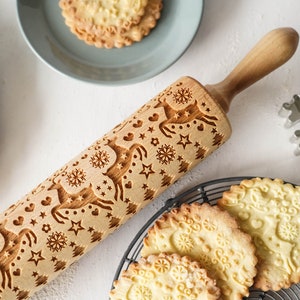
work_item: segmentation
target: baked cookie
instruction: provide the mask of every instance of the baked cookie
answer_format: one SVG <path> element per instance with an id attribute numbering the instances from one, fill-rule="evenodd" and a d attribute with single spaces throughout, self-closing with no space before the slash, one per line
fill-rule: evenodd
<path id="1" fill-rule="evenodd" d="M 110 293 L 110 300 L 137 300 L 141 299 L 162 300 L 189 299 L 198 300 L 210 299 L 209 300 L 219 299 L 220 291 L 215 285 L 215 281 L 209 278 L 205 270 L 201 268 L 199 263 L 193 262 L 187 257 L 181 257 L 176 254 L 171 255 L 161 254 L 157 256 L 155 255 L 150 256 L 146 259 L 142 258 L 136 263 L 132 263 L 127 270 L 122 273 L 119 280 L 114 282 L 114 288 Z"/>
<path id="2" fill-rule="evenodd" d="M 150 30 L 156 26 L 157 21 L 160 17 L 160 13 L 162 8 L 162 0 L 83 0 L 60 0 L 59 2 L 66 24 L 75 35 L 86 43 L 101 48 L 120 48 L 124 46 L 128 46 L 135 42 L 141 41 L 143 37 L 149 34 Z"/>
<path id="3" fill-rule="evenodd" d="M 221 289 L 222 299 L 235 300 L 249 295 L 249 288 L 253 283 L 253 278 L 256 274 L 256 270 L 255 266 L 257 262 L 254 245 L 252 244 L 250 236 L 239 229 L 235 220 L 228 213 L 221 210 L 217 207 L 206 204 L 193 203 L 192 205 L 185 204 L 164 214 L 149 230 L 141 252 L 142 256 L 146 257 L 152 254 L 157 254 L 161 252 L 170 253 L 177 253 L 182 256 L 188 255 L 193 260 L 200 262 L 201 266 L 207 270 L 209 277 L 215 278 L 217 282 L 217 286 Z"/>
<path id="4" fill-rule="evenodd" d="M 251 235 L 256 247 L 256 254 L 258 258 L 257 273 L 254 286 L 263 290 L 278 290 L 282 288 L 288 288 L 291 284 L 300 282 L 300 187 L 285 183 L 280 179 L 273 180 L 268 178 L 254 178 L 250 180 L 244 180 L 238 185 L 232 186 L 230 190 L 224 193 L 222 198 L 218 202 L 218 206 L 226 210 L 236 218 L 242 230 Z"/>

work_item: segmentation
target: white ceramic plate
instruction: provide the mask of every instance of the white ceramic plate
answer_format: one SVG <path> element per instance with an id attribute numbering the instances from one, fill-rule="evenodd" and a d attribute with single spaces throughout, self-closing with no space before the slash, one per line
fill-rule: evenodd
<path id="1" fill-rule="evenodd" d="M 72 34 L 65 24 L 57 0 L 17 0 L 17 7 L 19 23 L 25 38 L 31 48 L 39 58 L 51 67 L 64 74 L 85 81 L 109 85 L 119 85 L 139 82 L 154 76 L 166 69 L 182 55 L 191 43 L 198 29 L 202 17 L 203 7 L 203 0 L 164 0 L 162 14 L 157 26 L 141 42 L 119 49 L 100 49 L 93 46 L 89 46 Z"/>

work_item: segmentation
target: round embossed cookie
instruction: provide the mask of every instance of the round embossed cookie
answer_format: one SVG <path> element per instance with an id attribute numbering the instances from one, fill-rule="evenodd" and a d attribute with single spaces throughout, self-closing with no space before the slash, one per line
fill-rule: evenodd
<path id="1" fill-rule="evenodd" d="M 243 230 L 253 237 L 253 240 L 257 249 L 256 252 L 258 258 L 257 273 L 254 286 L 263 290 L 277 290 L 283 288 L 288 288 L 292 283 L 296 283 L 300 281 L 300 236 L 299 232 L 300 222 L 300 187 L 285 183 L 280 179 L 273 180 L 268 178 L 254 178 L 250 180 L 244 180 L 238 185 L 232 186 L 229 191 L 224 192 L 222 199 L 218 200 L 218 205 L 235 217 Z"/>
<path id="2" fill-rule="evenodd" d="M 221 210 L 217 207 L 206 204 L 193 203 L 192 205 L 185 204 L 164 214 L 148 231 L 148 235 L 144 240 L 144 244 L 141 252 L 144 257 L 162 252 L 169 253 L 177 253 L 182 256 L 186 255 L 190 257 L 194 260 L 200 262 L 201 266 L 207 270 L 209 276 L 216 279 L 217 285 L 221 290 L 222 298 L 230 300 L 239 299 L 249 294 L 249 288 L 253 283 L 253 278 L 256 274 L 256 263 L 255 248 L 251 241 L 251 237 L 239 229 L 235 220 L 228 213 Z"/>
<path id="3" fill-rule="evenodd" d="M 209 299 L 210 300 L 219 299 L 220 291 L 215 285 L 215 281 L 209 278 L 206 271 L 202 268 L 198 262 L 194 262 L 188 257 L 182 257 L 176 254 L 171 255 L 162 254 L 158 255 L 150 255 L 147 259 L 142 258 L 136 263 L 131 264 L 128 269 L 122 273 L 120 279 L 114 282 L 114 288 L 110 293 L 110 299 L 113 300 L 160 300 L 186 299 L 201 300 Z"/>
<path id="4" fill-rule="evenodd" d="M 101 48 L 120 48 L 124 46 L 128 46 L 135 42 L 141 41 L 143 37 L 149 34 L 150 30 L 156 26 L 157 21 L 160 17 L 160 12 L 162 8 L 162 0 L 140 0 L 136 1 L 130 0 L 93 0 L 89 1 L 85 0 L 60 0 L 59 5 L 62 10 L 62 14 L 65 19 L 65 23 L 76 36 L 88 44 Z"/>

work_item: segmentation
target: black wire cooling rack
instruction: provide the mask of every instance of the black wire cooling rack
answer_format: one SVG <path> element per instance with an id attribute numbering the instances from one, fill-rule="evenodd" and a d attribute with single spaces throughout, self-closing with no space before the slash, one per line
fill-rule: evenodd
<path id="1" fill-rule="evenodd" d="M 155 213 L 145 224 L 136 235 L 128 247 L 121 260 L 114 277 L 113 281 L 117 280 L 123 270 L 127 270 L 130 264 L 139 260 L 141 250 L 143 246 L 143 240 L 147 234 L 148 230 L 159 217 L 166 212 L 170 211 L 172 208 L 180 206 L 183 203 L 188 203 L 197 202 L 201 203 L 206 202 L 215 205 L 218 199 L 220 199 L 224 191 L 229 190 L 232 185 L 239 184 L 242 180 L 257 177 L 255 176 L 246 176 L 242 177 L 234 177 L 219 179 L 202 183 L 173 198 L 167 200 L 162 208 Z M 283 289 L 276 292 L 272 291 L 265 292 L 255 289 L 250 289 L 250 293 L 249 297 L 243 299 L 256 300 L 295 300 L 300 299 L 300 284 L 296 284 L 287 289 Z"/>

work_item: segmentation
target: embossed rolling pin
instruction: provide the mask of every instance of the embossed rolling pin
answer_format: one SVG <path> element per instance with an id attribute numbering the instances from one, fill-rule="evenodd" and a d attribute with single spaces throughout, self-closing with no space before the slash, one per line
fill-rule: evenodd
<path id="1" fill-rule="evenodd" d="M 292 28 L 279 28 L 268 33 L 250 52 L 225 80 L 220 83 L 204 87 L 197 81 L 189 77 L 183 77 L 168 87 L 131 116 L 68 163 L 14 205 L 1 214 L 0 219 L 1 248 L 0 257 L 0 299 L 26 299 L 90 250 L 143 207 L 165 190 L 169 186 L 225 142 L 230 136 L 231 128 L 226 116 L 230 102 L 234 96 L 287 61 L 295 52 L 298 42 L 298 35 Z"/>

